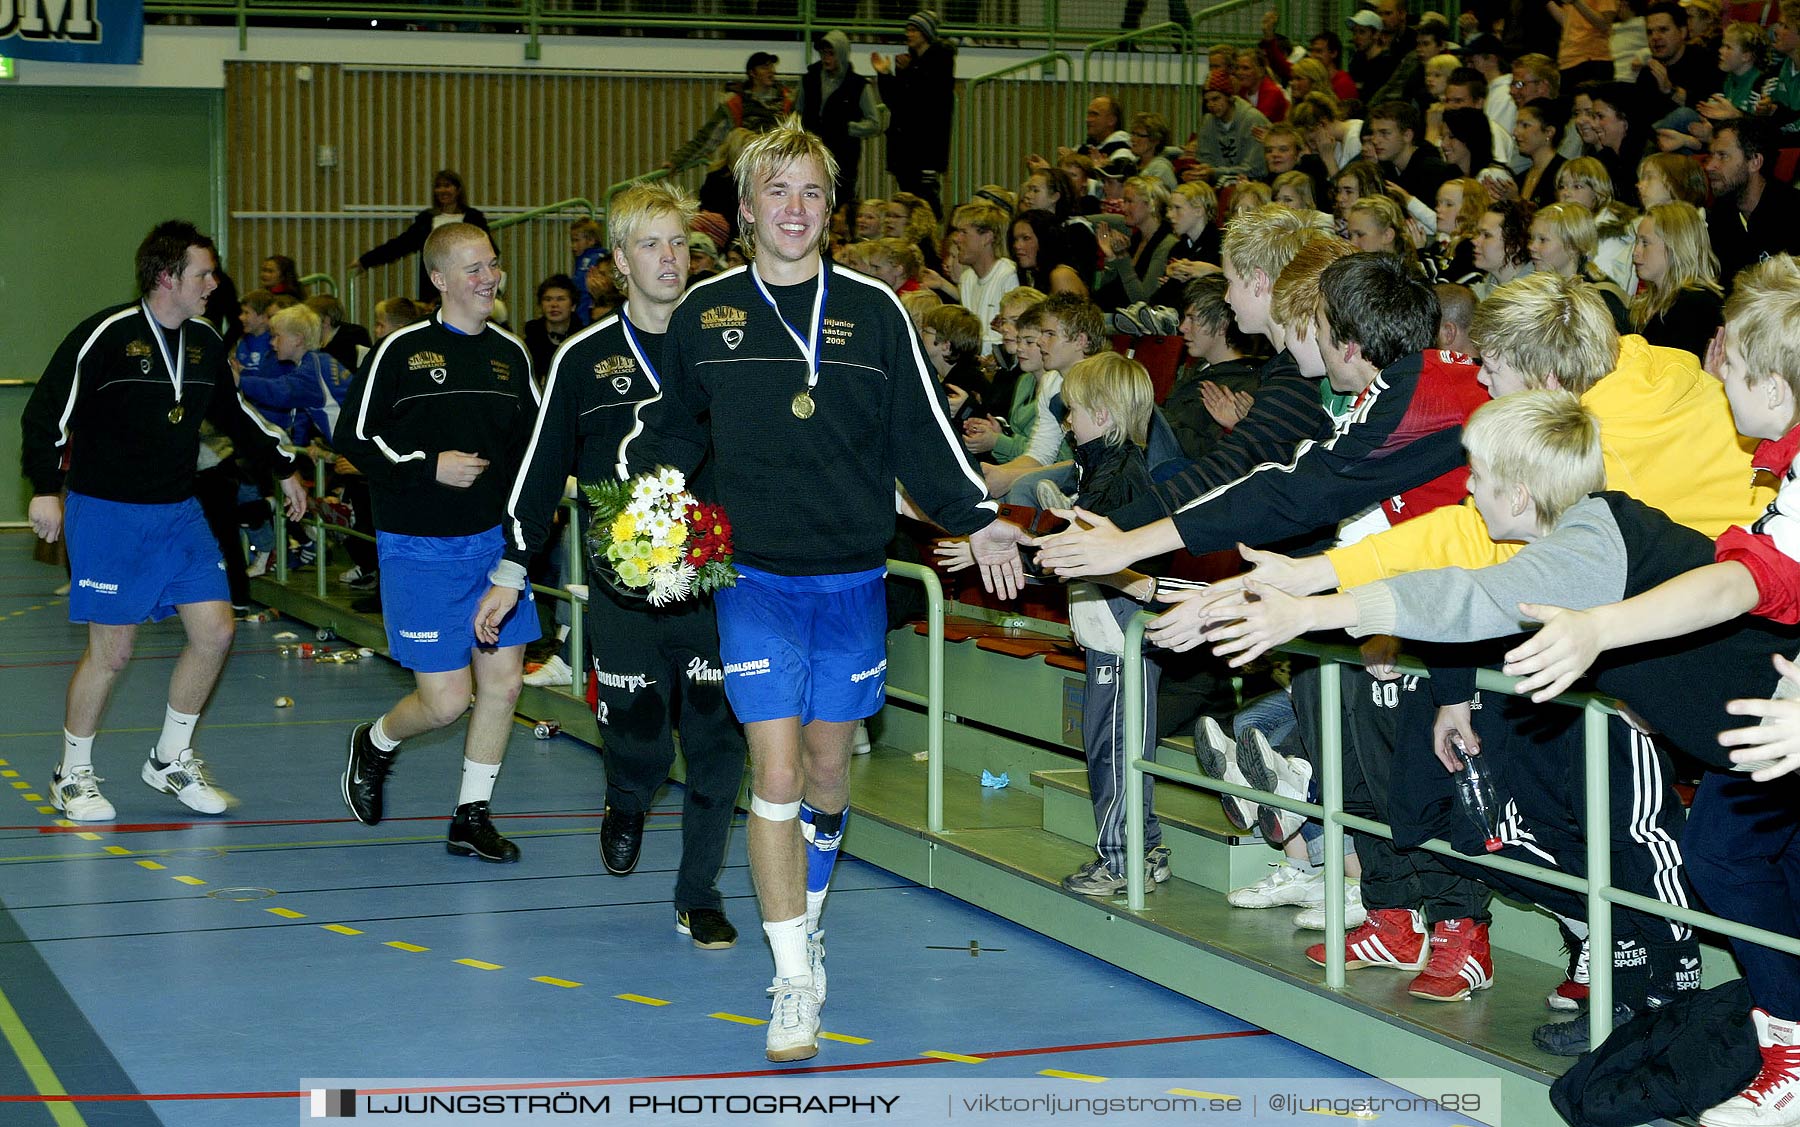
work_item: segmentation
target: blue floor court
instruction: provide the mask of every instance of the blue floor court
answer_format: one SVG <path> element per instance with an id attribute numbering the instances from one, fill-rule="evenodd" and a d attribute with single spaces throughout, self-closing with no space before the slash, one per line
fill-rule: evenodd
<path id="1" fill-rule="evenodd" d="M 815 1061 L 776 1069 L 761 1054 L 771 960 L 761 937 L 739 828 L 720 884 L 743 940 L 731 951 L 699 951 L 674 931 L 670 899 L 679 845 L 680 795 L 666 795 L 650 823 L 640 870 L 624 880 L 603 873 L 595 847 L 604 782 L 597 752 L 566 736 L 540 742 L 520 725 L 496 794 L 497 821 L 523 848 L 522 864 L 497 867 L 447 855 L 441 843 L 460 764 L 460 730 L 408 744 L 388 789 L 388 820 L 373 829 L 353 822 L 338 796 L 345 738 L 354 722 L 374 717 L 409 687 L 409 677 L 384 659 L 329 666 L 277 655 L 274 635 L 299 623 L 246 623 L 195 745 L 238 804 L 219 820 L 195 816 L 136 777 L 161 722 L 167 673 L 182 638 L 177 620 L 145 629 L 96 742 L 95 762 L 118 822 L 74 827 L 45 812 L 67 680 L 86 633 L 67 622 L 59 569 L 32 562 L 27 535 L 0 534 L 0 781 L 0 909 L 0 1123 L 236 1127 L 304 1121 L 308 1078 L 589 1079 L 678 1076 L 740 1079 L 796 1072 L 784 1091 L 825 1083 L 1029 1078 L 1058 1093 L 1094 1097 L 1126 1077 L 1169 1077 L 1203 1093 L 1249 1094 L 1267 1077 L 1338 1078 L 1365 1092 L 1399 1093 L 1328 1059 L 954 899 L 849 858 L 839 865 L 825 920 L 831 978 L 823 1047 Z M 1383 1125 L 1468 1123 L 1449 1114 L 1382 1114 Z M 115 1098 L 44 1102 L 56 1093 Z M 1253 1122 L 1214 1114 L 1201 1123 Z"/>

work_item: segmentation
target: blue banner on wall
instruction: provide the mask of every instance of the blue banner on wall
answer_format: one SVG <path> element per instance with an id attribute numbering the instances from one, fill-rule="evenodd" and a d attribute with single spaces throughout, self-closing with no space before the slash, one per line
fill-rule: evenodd
<path id="1" fill-rule="evenodd" d="M 141 63 L 144 22 L 142 0 L 0 0 L 0 55 L 31 60 L 119 64 Z"/>

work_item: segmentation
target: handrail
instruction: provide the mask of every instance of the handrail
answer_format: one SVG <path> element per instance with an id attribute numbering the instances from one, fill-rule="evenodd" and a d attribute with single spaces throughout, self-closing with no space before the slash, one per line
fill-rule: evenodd
<path id="1" fill-rule="evenodd" d="M 595 219 L 596 212 L 595 205 L 584 197 L 576 197 L 534 208 L 490 222 L 489 230 L 498 230 L 517 225 L 542 216 L 560 212 L 577 207 L 585 209 L 588 219 Z"/>
<path id="2" fill-rule="evenodd" d="M 921 564 L 890 559 L 885 563 L 889 574 L 918 580 L 924 585 L 927 598 L 928 651 L 927 690 L 925 696 L 887 684 L 886 695 L 893 698 L 927 707 L 927 829 L 933 833 L 943 833 L 943 723 L 945 714 L 943 677 L 944 661 L 944 598 L 941 580 L 934 570 Z"/>
<path id="3" fill-rule="evenodd" d="M 1021 72 L 1036 69 L 1044 77 L 1055 77 L 1057 62 L 1065 64 L 1068 69 L 1067 78 L 1072 80 L 1074 73 L 1072 57 L 1064 51 L 1051 50 L 1032 58 L 972 77 L 965 81 L 962 94 L 957 100 L 957 126 L 954 141 L 961 150 L 962 158 L 958 163 L 960 187 L 958 198 L 972 198 L 975 184 L 974 164 L 975 160 L 974 96 L 980 88 L 1002 78 Z"/>
<path id="4" fill-rule="evenodd" d="M 633 186 L 666 178 L 672 175 L 672 170 L 665 168 L 658 168 L 608 186 L 603 194 L 603 198 L 599 220 L 606 229 L 605 234 L 610 242 L 610 213 L 613 199 L 619 194 Z"/>
<path id="5" fill-rule="evenodd" d="M 501 25 L 523 29 L 525 59 L 540 58 L 543 29 L 553 27 L 665 31 L 710 30 L 744 32 L 769 32 L 810 42 L 814 30 L 821 26 L 815 0 L 802 0 L 792 17 L 763 18 L 739 14 L 719 15 L 583 11 L 552 6 L 551 0 L 522 0 L 516 3 L 408 3 L 392 0 L 357 6 L 341 3 L 311 5 L 291 0 L 146 0 L 143 11 L 150 16 L 181 15 L 230 18 L 238 32 L 240 49 L 246 47 L 251 19 L 308 20 L 330 19 L 389 20 L 402 24 Z M 1019 41 L 1043 38 L 1053 50 L 1060 41 L 1111 32 L 1110 26 L 1065 25 L 1059 2 L 1047 0 L 1041 23 L 995 26 L 947 24 L 944 32 L 971 39 Z M 851 20 L 831 24 L 856 40 L 894 36 L 893 22 Z M 1249 5 L 1250 0 L 1230 0 L 1192 15 L 1191 21 Z"/>
<path id="6" fill-rule="evenodd" d="M 1092 41 L 1083 49 L 1081 75 L 1082 89 L 1081 106 L 1085 107 L 1094 97 L 1093 57 L 1096 52 L 1144 42 L 1162 42 L 1173 40 L 1177 56 L 1178 76 L 1175 85 L 1181 109 L 1173 125 L 1176 136 L 1184 136 L 1198 127 L 1197 117 L 1189 111 L 1198 95 L 1198 64 L 1192 40 L 1193 34 L 1191 26 L 1169 21 L 1118 33 Z M 1120 121 L 1120 127 L 1125 128 L 1128 124 Z"/>
<path id="7" fill-rule="evenodd" d="M 1360 655 L 1350 647 L 1297 640 L 1279 648 L 1285 652 L 1307 654 L 1320 658 L 1320 803 L 1314 804 L 1240 786 L 1142 758 L 1145 701 L 1143 635 L 1154 616 L 1140 610 L 1125 626 L 1121 707 L 1124 711 L 1126 857 L 1143 856 L 1144 812 L 1139 773 L 1251 800 L 1322 820 L 1325 832 L 1326 987 L 1338 991 L 1344 987 L 1344 917 L 1343 832 L 1347 828 L 1392 839 L 1391 826 L 1343 812 L 1341 683 L 1336 671 L 1338 664 L 1360 664 Z M 1559 870 L 1505 858 L 1468 856 L 1438 838 L 1425 842 L 1420 848 L 1576 892 L 1588 898 L 1588 948 L 1603 955 L 1590 961 L 1589 1012 L 1591 1044 L 1598 1045 L 1612 1032 L 1612 965 L 1604 953 L 1613 950 L 1612 904 L 1617 904 L 1800 956 L 1800 940 L 1612 887 L 1609 792 L 1608 717 L 1616 712 L 1606 698 L 1590 693 L 1564 693 L 1553 702 L 1584 709 L 1585 809 L 1587 878 L 1574 877 Z M 1127 906 L 1135 912 L 1144 909 L 1144 865 L 1126 863 Z M 1517 696 L 1517 679 L 1486 669 L 1477 671 L 1478 689 Z M 1396 668 L 1405 675 L 1430 676 L 1429 669 L 1403 658 Z"/>
<path id="8" fill-rule="evenodd" d="M 310 287 L 324 286 L 330 294 L 335 296 L 338 292 L 338 285 L 334 276 L 328 273 L 311 273 L 299 277 L 298 281 L 304 286 Z"/>

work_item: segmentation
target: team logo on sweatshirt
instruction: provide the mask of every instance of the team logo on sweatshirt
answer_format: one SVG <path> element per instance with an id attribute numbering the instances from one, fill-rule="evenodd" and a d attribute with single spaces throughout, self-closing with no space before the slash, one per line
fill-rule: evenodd
<path id="1" fill-rule="evenodd" d="M 126 344 L 124 351 L 125 356 L 135 358 L 146 358 L 152 355 L 150 343 L 142 340 L 132 340 Z"/>
<path id="2" fill-rule="evenodd" d="M 441 385 L 447 380 L 447 368 L 442 367 L 432 368 L 429 374 L 435 383 Z"/>
<path id="3" fill-rule="evenodd" d="M 441 354 L 429 351 L 420 351 L 411 355 L 408 360 L 409 370 L 422 370 L 445 367 L 447 361 Z"/>
<path id="4" fill-rule="evenodd" d="M 490 366 L 497 381 L 506 382 L 511 381 L 512 370 L 509 362 L 494 358 L 490 358 Z"/>
<path id="5" fill-rule="evenodd" d="M 720 305 L 701 312 L 700 325 L 702 329 L 716 329 L 741 328 L 747 324 L 748 317 L 746 311 L 727 305 Z"/>
<path id="6" fill-rule="evenodd" d="M 628 375 L 638 369 L 634 357 L 622 354 L 615 354 L 595 363 L 594 372 L 597 379 L 607 379 L 620 375 Z"/>
<path id="7" fill-rule="evenodd" d="M 735 351 L 743 339 L 743 330 L 734 328 L 724 330 L 722 334 L 723 339 L 728 348 Z"/>

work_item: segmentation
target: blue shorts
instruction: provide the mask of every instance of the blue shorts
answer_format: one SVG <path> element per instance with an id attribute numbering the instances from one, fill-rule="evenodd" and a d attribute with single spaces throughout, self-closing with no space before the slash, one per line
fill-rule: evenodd
<path id="1" fill-rule="evenodd" d="M 862 720 L 883 706 L 886 664 L 886 626 L 885 567 L 847 575 L 789 577 L 738 566 L 740 577 L 735 586 L 718 590 L 715 599 L 726 694 L 741 723 L 798 717 L 803 725 L 816 720 L 835 722 Z"/>
<path id="2" fill-rule="evenodd" d="M 99 499 L 71 492 L 66 497 L 64 527 L 71 570 L 69 621 L 128 626 L 166 619 L 180 606 L 211 601 L 230 602 L 223 554 L 195 499 L 167 504 L 134 504 Z"/>
<path id="3" fill-rule="evenodd" d="M 379 531 L 377 535 L 382 610 L 391 657 L 405 668 L 420 673 L 452 672 L 467 667 L 477 646 L 473 620 L 480 601 L 490 588 L 489 574 L 504 553 L 504 537 L 498 526 L 485 532 L 461 537 L 421 537 Z M 485 651 L 524 645 L 540 638 L 540 628 L 531 591 L 528 586 L 501 626 L 497 646 L 479 646 Z"/>

